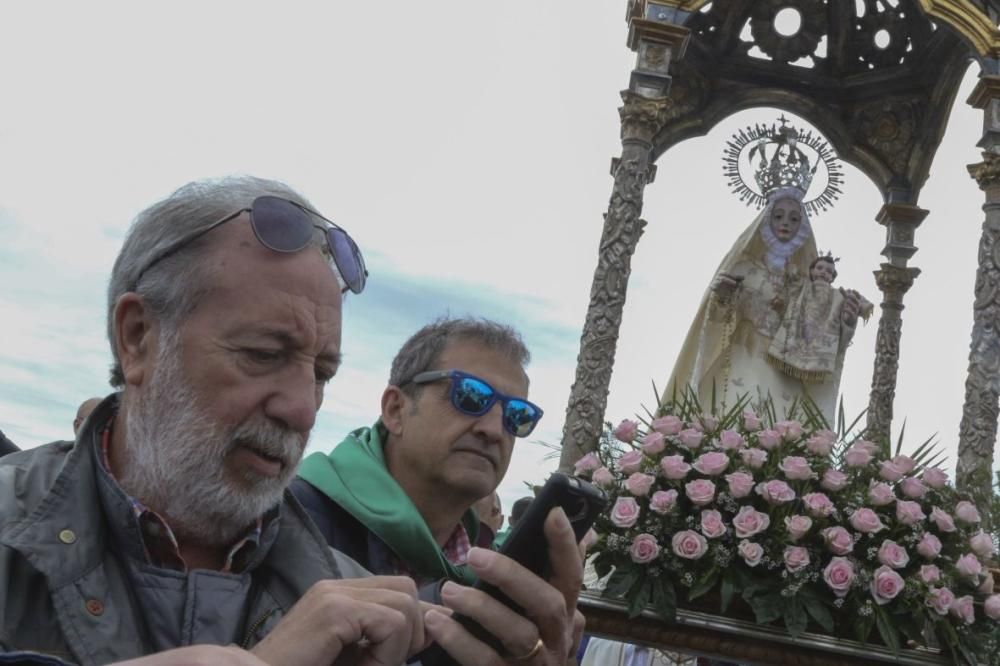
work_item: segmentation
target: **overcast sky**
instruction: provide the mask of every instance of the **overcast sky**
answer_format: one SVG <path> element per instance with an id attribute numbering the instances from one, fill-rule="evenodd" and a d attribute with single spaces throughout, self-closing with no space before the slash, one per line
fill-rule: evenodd
<path id="1" fill-rule="evenodd" d="M 378 2 L 3 3 L 0 11 L 0 427 L 23 448 L 70 436 L 74 409 L 83 398 L 108 393 L 104 293 L 111 264 L 133 215 L 190 179 L 245 172 L 288 181 L 358 239 L 371 271 L 369 288 L 345 304 L 344 369 L 331 385 L 310 448 L 326 451 L 350 429 L 374 422 L 392 355 L 411 333 L 435 316 L 475 314 L 507 321 L 520 329 L 533 352 L 531 398 L 547 410 L 536 438 L 559 442 L 610 188 L 609 162 L 620 151 L 617 108 L 631 68 L 622 1 L 509 0 L 502 2 L 382 0 Z M 635 255 L 606 419 L 627 418 L 653 399 L 650 379 L 662 386 L 717 262 L 755 214 L 727 193 L 720 165 L 727 135 L 753 122 L 771 122 L 779 112 L 756 109 L 730 117 L 707 136 L 687 141 L 661 157 L 657 181 L 646 190 L 646 231 Z M 978 158 L 980 114 L 964 105 L 977 73 L 971 69 L 919 204 L 931 212 L 915 238 L 920 249 L 910 263 L 924 271 L 906 298 L 894 432 L 906 417 L 909 449 L 937 432 L 953 470 L 966 373 L 982 195 L 964 167 Z M 871 272 L 883 261 L 884 229 L 873 221 L 882 201 L 874 185 L 847 165 L 845 197 L 834 210 L 813 220 L 819 247 L 841 257 L 838 282 L 880 302 Z M 875 318 L 854 337 L 842 386 L 848 413 L 867 407 L 878 312 Z M 555 467 L 542 446 L 520 440 L 501 493 L 506 506 Z"/>

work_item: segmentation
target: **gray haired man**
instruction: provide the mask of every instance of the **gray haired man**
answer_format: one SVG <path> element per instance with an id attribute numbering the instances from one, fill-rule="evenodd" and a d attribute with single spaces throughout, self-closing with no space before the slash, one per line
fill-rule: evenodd
<path id="1" fill-rule="evenodd" d="M 366 274 L 360 251 L 345 231 L 317 213 L 299 194 L 279 183 L 247 177 L 189 184 L 137 216 L 112 271 L 108 296 L 108 331 L 113 359 L 112 384 L 118 389 L 94 410 L 73 442 L 58 442 L 0 459 L 0 656 L 9 661 L 39 652 L 86 666 L 136 659 L 136 664 L 227 663 L 307 666 L 358 662 L 397 664 L 429 642 L 413 582 L 400 577 L 345 578 L 367 575 L 354 561 L 330 549 L 299 505 L 286 491 L 300 460 L 327 384 L 340 366 L 342 292 L 363 290 Z M 475 643 L 468 633 L 452 631 L 434 638 L 452 652 Z"/>

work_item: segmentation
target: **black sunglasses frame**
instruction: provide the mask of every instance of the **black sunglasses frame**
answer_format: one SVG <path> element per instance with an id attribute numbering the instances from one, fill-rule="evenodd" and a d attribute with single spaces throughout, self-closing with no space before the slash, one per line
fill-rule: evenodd
<path id="1" fill-rule="evenodd" d="M 486 381 L 475 375 L 458 370 L 432 370 L 419 373 L 405 383 L 422 384 L 430 383 L 446 379 L 450 380 L 449 398 L 452 405 L 456 410 L 465 415 L 477 417 L 487 413 L 497 401 L 501 403 L 503 414 L 502 420 L 505 430 L 515 437 L 525 437 L 529 436 L 545 413 L 540 407 L 525 399 L 507 395 L 499 391 Z M 471 379 L 481 383 L 492 391 L 492 395 L 487 399 L 486 406 L 480 411 L 474 412 L 461 407 L 457 399 L 458 382 L 463 379 Z M 533 421 L 529 430 L 523 434 L 518 434 L 509 424 L 506 412 L 508 404 L 512 401 L 523 403 L 534 409 L 537 415 Z"/>
<path id="2" fill-rule="evenodd" d="M 360 294 L 364 288 L 368 274 L 363 257 L 356 243 L 346 230 L 320 214 L 294 201 L 273 195 L 262 195 L 254 199 L 250 206 L 236 211 L 209 225 L 177 240 L 152 258 L 139 273 L 131 289 L 136 289 L 143 275 L 157 263 L 179 251 L 187 245 L 222 225 L 235 219 L 249 211 L 251 227 L 257 240 L 265 247 L 276 252 L 288 253 L 297 252 L 308 246 L 308 241 L 300 247 L 289 249 L 276 248 L 263 239 L 254 220 L 254 207 L 262 200 L 276 200 L 294 206 L 307 214 L 323 220 L 328 226 L 310 223 L 312 227 L 323 232 L 330 260 L 334 263 L 345 283 L 341 293 L 349 290 L 356 294 Z M 335 240 L 330 236 L 334 232 L 340 232 L 347 242 L 355 264 L 357 279 L 348 280 L 347 273 L 341 263 L 344 258 L 338 256 Z"/>

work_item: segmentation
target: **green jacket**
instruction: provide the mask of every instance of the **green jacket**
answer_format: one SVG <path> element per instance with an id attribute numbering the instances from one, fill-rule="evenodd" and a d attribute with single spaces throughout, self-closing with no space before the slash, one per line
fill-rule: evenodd
<path id="1" fill-rule="evenodd" d="M 57 442 L 0 458 L 0 652 L 20 650 L 44 653 L 85 666 L 93 666 L 150 654 L 147 629 L 130 590 L 130 580 L 116 553 L 109 547 L 109 530 L 98 493 L 92 442 L 96 423 L 104 423 L 115 408 L 117 395 L 107 398 L 82 427 L 77 442 Z M 243 647 L 251 647 L 262 639 L 310 586 L 322 579 L 370 575 L 355 562 L 328 547 L 297 501 L 287 492 L 281 511 L 278 535 L 262 563 L 254 569 L 242 625 Z"/>

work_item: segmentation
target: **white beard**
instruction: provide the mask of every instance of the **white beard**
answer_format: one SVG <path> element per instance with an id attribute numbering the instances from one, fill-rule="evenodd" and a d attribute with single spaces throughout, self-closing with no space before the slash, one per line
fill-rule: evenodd
<path id="1" fill-rule="evenodd" d="M 125 491 L 165 518 L 176 536 L 209 546 L 229 546 L 268 511 L 279 504 L 298 467 L 308 438 L 258 414 L 238 425 L 229 427 L 217 424 L 199 403 L 198 397 L 182 373 L 180 365 L 180 346 L 175 333 L 162 336 L 156 365 L 147 387 L 125 403 L 125 466 L 119 482 Z M 247 444 L 254 449 L 281 459 L 284 465 L 278 477 L 266 477 L 249 470 L 237 475 L 226 468 L 228 454 Z"/>

